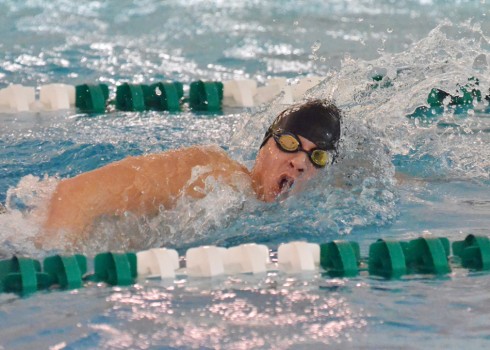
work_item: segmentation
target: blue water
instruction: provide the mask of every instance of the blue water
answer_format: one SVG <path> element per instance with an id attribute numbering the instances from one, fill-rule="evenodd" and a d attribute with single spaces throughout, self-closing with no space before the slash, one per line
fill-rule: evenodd
<path id="1" fill-rule="evenodd" d="M 340 160 L 303 193 L 279 203 L 263 204 L 220 186 L 201 201 L 181 201 L 176 208 L 152 218 L 128 217 L 119 221 L 101 220 L 91 241 L 72 249 L 89 254 L 109 249 L 122 250 L 167 246 L 185 253 L 186 248 L 203 244 L 229 246 L 249 242 L 265 243 L 274 251 L 280 243 L 300 239 L 319 243 L 344 237 L 359 242 L 365 257 L 370 243 L 381 237 L 408 239 L 425 234 L 459 240 L 470 234 L 490 235 L 490 109 L 485 101 L 456 110 L 448 106 L 428 117 L 406 118 L 419 106 L 427 105 L 427 97 L 433 86 L 455 94 L 472 77 L 478 78 L 483 95 L 490 93 L 490 26 L 488 1 L 311 1 L 300 5 L 295 1 L 113 1 L 80 3 L 67 1 L 5 1 L 0 2 L 0 88 L 14 82 L 32 86 L 58 82 L 73 84 L 104 82 L 112 88 L 120 82 L 146 83 L 168 79 L 188 83 L 195 80 L 256 79 L 261 85 L 270 77 L 287 77 L 292 85 L 299 76 L 322 76 L 326 80 L 305 97 L 332 97 L 345 113 Z M 293 275 L 271 272 L 262 276 L 243 275 L 206 280 L 179 276 L 175 281 L 143 280 L 128 289 L 91 284 L 77 291 L 39 293 L 28 298 L 0 293 L 0 349 L 52 348 L 57 349 L 159 349 L 164 348 L 285 349 L 362 348 L 366 349 L 487 348 L 489 344 L 489 275 L 456 269 L 448 277 L 418 276 L 396 281 L 377 280 L 364 275 L 351 279 L 328 279 L 319 274 Z M 131 155 L 152 153 L 194 144 L 218 143 L 234 157 L 251 167 L 264 130 L 282 106 L 278 101 L 253 109 L 226 109 L 215 115 L 116 112 L 97 116 L 79 114 L 74 110 L 52 112 L 0 114 L 0 200 L 9 210 L 0 216 L 0 258 L 18 254 L 40 257 L 52 253 L 35 249 L 31 241 L 40 231 L 35 209 L 44 207 L 53 185 L 60 178 L 69 177 Z M 384 73 L 382 85 L 374 88 L 371 75 Z"/>

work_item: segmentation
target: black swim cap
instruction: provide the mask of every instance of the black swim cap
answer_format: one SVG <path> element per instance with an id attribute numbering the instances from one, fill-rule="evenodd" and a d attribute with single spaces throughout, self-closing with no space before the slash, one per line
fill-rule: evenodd
<path id="1" fill-rule="evenodd" d="M 260 147 L 263 147 L 272 134 L 277 133 L 289 132 L 303 137 L 316 144 L 317 148 L 336 151 L 341 131 L 341 112 L 334 104 L 321 100 L 313 100 L 303 104 L 292 106 L 280 113 L 269 128 Z"/>

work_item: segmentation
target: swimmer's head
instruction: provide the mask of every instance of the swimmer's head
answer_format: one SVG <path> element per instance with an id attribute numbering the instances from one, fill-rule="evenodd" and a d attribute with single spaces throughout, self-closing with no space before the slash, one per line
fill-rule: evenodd
<path id="1" fill-rule="evenodd" d="M 261 144 L 261 148 L 265 145 L 269 138 L 275 134 L 290 133 L 301 136 L 312 142 L 320 149 L 331 151 L 337 156 L 337 149 L 340 136 L 341 112 L 334 104 L 321 100 L 313 100 L 302 104 L 292 106 L 280 113 L 276 118 L 267 131 Z"/>
<path id="2" fill-rule="evenodd" d="M 269 202 L 295 191 L 301 190 L 304 184 L 319 174 L 322 168 L 332 163 L 337 155 L 337 149 L 340 137 L 341 112 L 335 105 L 319 100 L 314 100 L 303 104 L 290 107 L 279 114 L 267 131 L 256 159 L 255 165 L 251 173 L 255 191 L 262 200 Z"/>

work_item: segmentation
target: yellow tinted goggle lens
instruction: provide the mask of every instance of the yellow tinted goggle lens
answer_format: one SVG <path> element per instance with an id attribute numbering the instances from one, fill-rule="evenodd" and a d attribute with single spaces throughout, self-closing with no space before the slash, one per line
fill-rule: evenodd
<path id="1" fill-rule="evenodd" d="M 323 167 L 327 165 L 329 158 L 328 154 L 326 151 L 322 150 L 315 150 L 311 153 L 310 158 L 316 165 Z"/>
<path id="2" fill-rule="evenodd" d="M 287 151 L 294 151 L 298 150 L 299 144 L 298 140 L 291 135 L 281 135 L 278 140 L 279 143 L 282 148 Z"/>

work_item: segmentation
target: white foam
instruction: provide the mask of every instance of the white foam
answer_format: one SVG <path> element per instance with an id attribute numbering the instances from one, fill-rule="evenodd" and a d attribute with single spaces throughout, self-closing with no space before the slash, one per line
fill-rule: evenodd
<path id="1" fill-rule="evenodd" d="M 24 252 L 30 254 L 42 254 L 34 246 L 34 242 L 40 235 L 44 234 L 42 230 L 42 224 L 45 219 L 49 201 L 53 192 L 59 182 L 58 178 L 46 176 L 42 178 L 31 175 L 27 175 L 20 180 L 16 187 L 7 189 L 6 208 L 6 213 L 0 215 L 0 242 L 3 242 L 3 249 L 12 252 Z M 51 242 L 51 247 L 63 248 L 63 242 L 61 240 Z"/>

